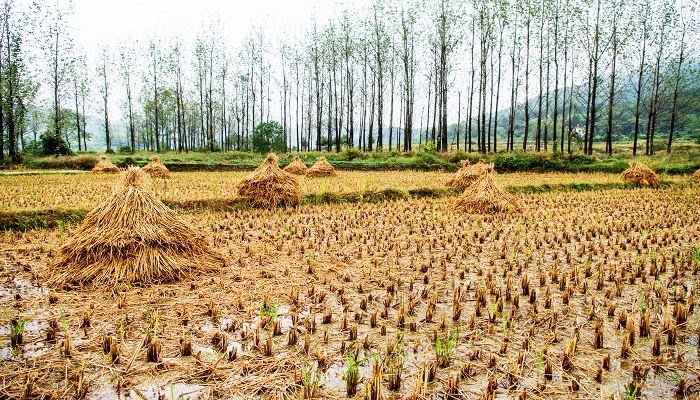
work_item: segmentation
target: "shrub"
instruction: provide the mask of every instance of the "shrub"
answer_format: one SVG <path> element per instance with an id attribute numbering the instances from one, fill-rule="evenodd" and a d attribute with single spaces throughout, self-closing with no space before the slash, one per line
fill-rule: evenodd
<path id="1" fill-rule="evenodd" d="M 41 141 L 31 141 L 25 147 L 23 151 L 24 154 L 27 155 L 37 157 L 41 156 L 43 152 L 42 145 Z"/>
<path id="2" fill-rule="evenodd" d="M 342 150 L 339 155 L 338 159 L 340 160 L 351 161 L 357 159 L 366 159 L 367 157 L 366 153 L 362 151 L 355 147 L 347 147 Z"/>
<path id="3" fill-rule="evenodd" d="M 42 152 L 41 150 L 42 155 L 46 156 L 59 155 L 70 155 L 71 153 L 70 149 L 67 142 L 59 135 L 55 135 L 49 132 L 48 132 L 41 135 L 40 137 Z"/>
<path id="4" fill-rule="evenodd" d="M 132 150 L 130 146 L 119 146 L 117 150 L 118 153 L 123 154 L 131 154 L 132 152 Z"/>

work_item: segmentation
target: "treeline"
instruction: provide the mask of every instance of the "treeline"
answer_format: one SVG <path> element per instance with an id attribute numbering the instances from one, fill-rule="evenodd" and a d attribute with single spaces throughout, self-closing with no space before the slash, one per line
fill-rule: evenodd
<path id="1" fill-rule="evenodd" d="M 145 44 L 125 37 L 106 45 L 98 55 L 88 58 L 71 39 L 70 9 L 57 4 L 15 11 L 13 0 L 4 0 L 0 45 L 1 103 L 0 157 L 17 160 L 21 152 L 62 153 L 86 149 L 92 135 L 109 150 L 198 151 L 251 150 L 254 128 L 266 122 L 277 121 L 283 130 L 273 141 L 286 150 L 339 151 L 347 146 L 367 150 L 410 150 L 414 144 L 432 143 L 438 151 L 457 149 L 481 153 L 524 150 L 592 153 L 594 142 L 604 142 L 609 155 L 618 140 L 633 140 L 635 153 L 653 154 L 661 141 L 670 152 L 675 138 L 700 139 L 697 67 L 697 14 L 693 4 L 674 0 L 524 0 L 502 1 L 462 0 L 371 0 L 360 6 L 342 5 L 327 22 L 312 19 L 300 35 L 273 35 L 263 26 L 254 26 L 238 44 L 221 35 L 221 22 L 213 21 L 194 38 L 152 37 Z M 103 129 L 88 132 L 86 120 L 98 114 Z"/>

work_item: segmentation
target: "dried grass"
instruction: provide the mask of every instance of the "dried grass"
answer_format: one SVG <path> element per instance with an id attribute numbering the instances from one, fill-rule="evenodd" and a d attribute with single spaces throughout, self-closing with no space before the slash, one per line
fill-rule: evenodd
<path id="1" fill-rule="evenodd" d="M 337 176 L 336 172 L 334 168 L 324 157 L 320 157 L 318 161 L 308 169 L 306 175 L 309 176 L 314 177 Z"/>
<path id="2" fill-rule="evenodd" d="M 122 186 L 106 201 L 88 214 L 79 229 L 58 251 L 57 262 L 50 267 L 49 286 L 59 286 L 94 283 L 116 286 L 120 284 L 141 282 L 147 284 L 169 282 L 187 278 L 200 271 L 217 269 L 224 263 L 222 257 L 210 248 L 201 234 L 179 218 L 177 214 L 157 199 L 152 192 L 145 189 L 142 181 L 146 174 L 137 167 L 130 167 L 122 172 L 124 180 Z"/>
<path id="3" fill-rule="evenodd" d="M 693 175 L 694 180 L 695 180 L 700 182 L 700 169 L 698 169 Z"/>
<path id="4" fill-rule="evenodd" d="M 629 168 L 622 172 L 621 177 L 625 183 L 633 182 L 642 185 L 657 188 L 661 186 L 661 179 L 655 172 L 645 165 L 631 160 Z"/>
<path id="5" fill-rule="evenodd" d="M 293 175 L 279 168 L 277 161 L 277 157 L 271 152 L 259 167 L 253 172 L 244 178 L 238 185 L 238 191 L 239 195 L 249 200 L 250 204 L 256 207 L 275 207 L 281 204 L 288 204 L 292 205 L 300 202 L 302 196 L 300 184 L 297 178 Z"/>
<path id="6" fill-rule="evenodd" d="M 496 173 L 494 169 L 494 165 L 490 164 L 485 169 L 477 181 L 470 185 L 458 199 L 455 204 L 455 209 L 459 211 L 465 211 L 471 213 L 489 214 L 496 213 L 523 212 L 522 206 L 517 198 L 505 190 L 495 179 Z"/>
<path id="7" fill-rule="evenodd" d="M 484 172 L 488 167 L 482 158 L 477 164 L 471 165 L 468 159 L 462 161 L 462 167 L 454 174 L 452 178 L 445 183 L 446 186 L 456 188 L 463 190 L 467 188 L 472 184 L 480 179 Z"/>
<path id="8" fill-rule="evenodd" d="M 297 175 L 306 175 L 308 168 L 301 159 L 297 156 L 295 156 L 293 161 L 288 165 L 283 168 L 283 170 L 289 173 Z"/>
<path id="9" fill-rule="evenodd" d="M 102 155 L 100 158 L 99 162 L 93 167 L 92 172 L 95 173 L 116 173 L 121 172 L 119 168 L 108 160 L 106 156 Z"/>
<path id="10" fill-rule="evenodd" d="M 142 171 L 147 173 L 154 177 L 159 177 L 167 179 L 170 177 L 169 171 L 165 165 L 160 161 L 158 156 L 153 156 L 150 163 L 146 165 L 142 168 Z"/>

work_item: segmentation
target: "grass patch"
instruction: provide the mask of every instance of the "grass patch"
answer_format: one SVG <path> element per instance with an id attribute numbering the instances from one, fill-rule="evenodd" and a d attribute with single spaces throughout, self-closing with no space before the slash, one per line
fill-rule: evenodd
<path id="1" fill-rule="evenodd" d="M 69 223 L 76 224 L 83 220 L 84 216 L 90 211 L 85 209 L 51 209 L 47 210 L 3 211 L 0 212 L 0 230 L 6 231 L 10 230 L 25 231 L 39 229 L 51 229 L 60 226 L 65 226 Z"/>

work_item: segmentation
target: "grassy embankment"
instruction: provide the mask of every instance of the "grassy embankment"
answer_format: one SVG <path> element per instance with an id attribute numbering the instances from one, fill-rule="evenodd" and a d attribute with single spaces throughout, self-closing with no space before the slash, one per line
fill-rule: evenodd
<path id="1" fill-rule="evenodd" d="M 450 172 L 458 170 L 461 160 L 470 159 L 473 164 L 482 158 L 495 164 L 496 169 L 501 172 L 525 171 L 530 172 L 560 171 L 565 172 L 592 172 L 621 173 L 633 158 L 630 143 L 618 144 L 612 157 L 605 156 L 599 147 L 594 148 L 594 155 L 586 156 L 578 152 L 573 154 L 545 152 L 510 153 L 502 152 L 490 154 L 469 153 L 462 150 L 440 153 L 420 147 L 410 152 L 386 151 L 363 152 L 355 149 L 345 149 L 340 152 L 320 152 L 298 153 L 305 163 L 312 164 L 323 155 L 339 170 L 383 171 L 390 170 L 439 170 Z M 245 171 L 254 169 L 263 159 L 265 155 L 248 152 L 202 153 L 184 153 L 169 152 L 159 154 L 161 161 L 172 171 Z M 635 160 L 647 165 L 659 173 L 676 174 L 691 173 L 700 168 L 700 145 L 689 142 L 679 142 L 671 154 L 661 151 L 652 156 L 636 156 Z M 82 153 L 74 156 L 63 157 L 25 158 L 19 170 L 90 170 L 97 160 L 99 153 Z M 147 152 L 137 152 L 133 154 L 113 154 L 107 155 L 117 166 L 137 165 L 142 166 L 148 163 L 152 154 Z M 281 166 L 291 162 L 296 153 L 279 154 Z"/>

